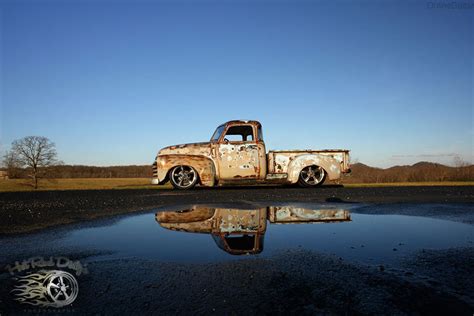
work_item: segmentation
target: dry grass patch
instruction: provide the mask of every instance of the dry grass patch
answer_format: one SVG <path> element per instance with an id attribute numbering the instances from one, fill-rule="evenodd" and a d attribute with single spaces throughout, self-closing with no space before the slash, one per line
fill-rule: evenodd
<path id="1" fill-rule="evenodd" d="M 65 179 L 40 179 L 37 191 L 60 190 L 89 190 L 112 189 L 168 189 L 172 186 L 168 183 L 164 185 L 150 185 L 150 178 L 69 178 Z M 366 183 L 344 184 L 344 187 L 352 188 L 363 187 L 378 187 L 401 186 L 470 186 L 474 185 L 474 181 L 460 181 L 458 182 L 405 182 L 383 183 Z M 0 180 L 0 192 L 34 191 L 30 180 L 26 179 L 11 179 L 7 180 Z"/>
<path id="2" fill-rule="evenodd" d="M 147 189 L 170 188 L 166 185 L 164 186 L 150 185 L 150 178 L 70 178 L 66 179 L 40 179 L 38 191 L 57 190 L 88 190 L 111 189 Z M 0 180 L 0 192 L 29 191 L 33 191 L 34 189 L 28 179 L 10 179 L 8 180 Z"/>

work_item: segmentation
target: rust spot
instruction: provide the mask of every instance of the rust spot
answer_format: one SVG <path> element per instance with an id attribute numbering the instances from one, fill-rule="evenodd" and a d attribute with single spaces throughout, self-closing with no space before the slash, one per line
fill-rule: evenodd
<path id="1" fill-rule="evenodd" d="M 244 176 L 240 175 L 236 175 L 232 178 L 239 179 L 253 179 L 254 177 L 255 176 L 247 175 Z"/>

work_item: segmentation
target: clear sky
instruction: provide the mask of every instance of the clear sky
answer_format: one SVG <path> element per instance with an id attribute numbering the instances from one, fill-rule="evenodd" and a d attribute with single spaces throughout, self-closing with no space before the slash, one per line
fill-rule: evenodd
<path id="1" fill-rule="evenodd" d="M 144 1 L 18 1 L 1 0 L 1 20 L 1 151 L 8 149 L 12 140 L 31 135 L 46 136 L 56 143 L 60 159 L 69 164 L 113 165 L 124 164 L 150 164 L 159 148 L 174 144 L 208 140 L 217 125 L 231 119 L 254 119 L 262 122 L 267 149 L 343 148 L 352 149 L 352 158 L 367 164 L 381 167 L 425 161 L 452 163 L 455 154 L 472 163 L 474 159 L 473 96 L 474 8 L 433 8 L 433 3 L 452 3 L 439 1 L 375 1 L 371 2 L 335 1 Z"/>

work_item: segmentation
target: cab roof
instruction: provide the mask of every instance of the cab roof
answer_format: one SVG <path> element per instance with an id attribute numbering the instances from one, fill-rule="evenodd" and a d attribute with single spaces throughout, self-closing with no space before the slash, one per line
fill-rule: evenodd
<path id="1" fill-rule="evenodd" d="M 257 125 L 257 126 L 261 125 L 261 123 L 255 120 L 230 120 L 220 125 L 221 127 L 221 125 L 238 124 L 248 124 Z"/>

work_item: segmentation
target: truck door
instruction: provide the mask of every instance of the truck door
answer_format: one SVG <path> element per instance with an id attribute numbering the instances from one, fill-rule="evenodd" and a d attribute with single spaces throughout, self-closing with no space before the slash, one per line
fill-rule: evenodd
<path id="1" fill-rule="evenodd" d="M 256 134 L 253 125 L 247 124 L 240 124 L 238 125 L 229 125 L 226 130 L 220 138 L 217 150 L 217 158 L 219 169 L 219 177 L 224 180 L 257 179 L 260 171 L 259 156 L 259 150 L 255 136 Z"/>

